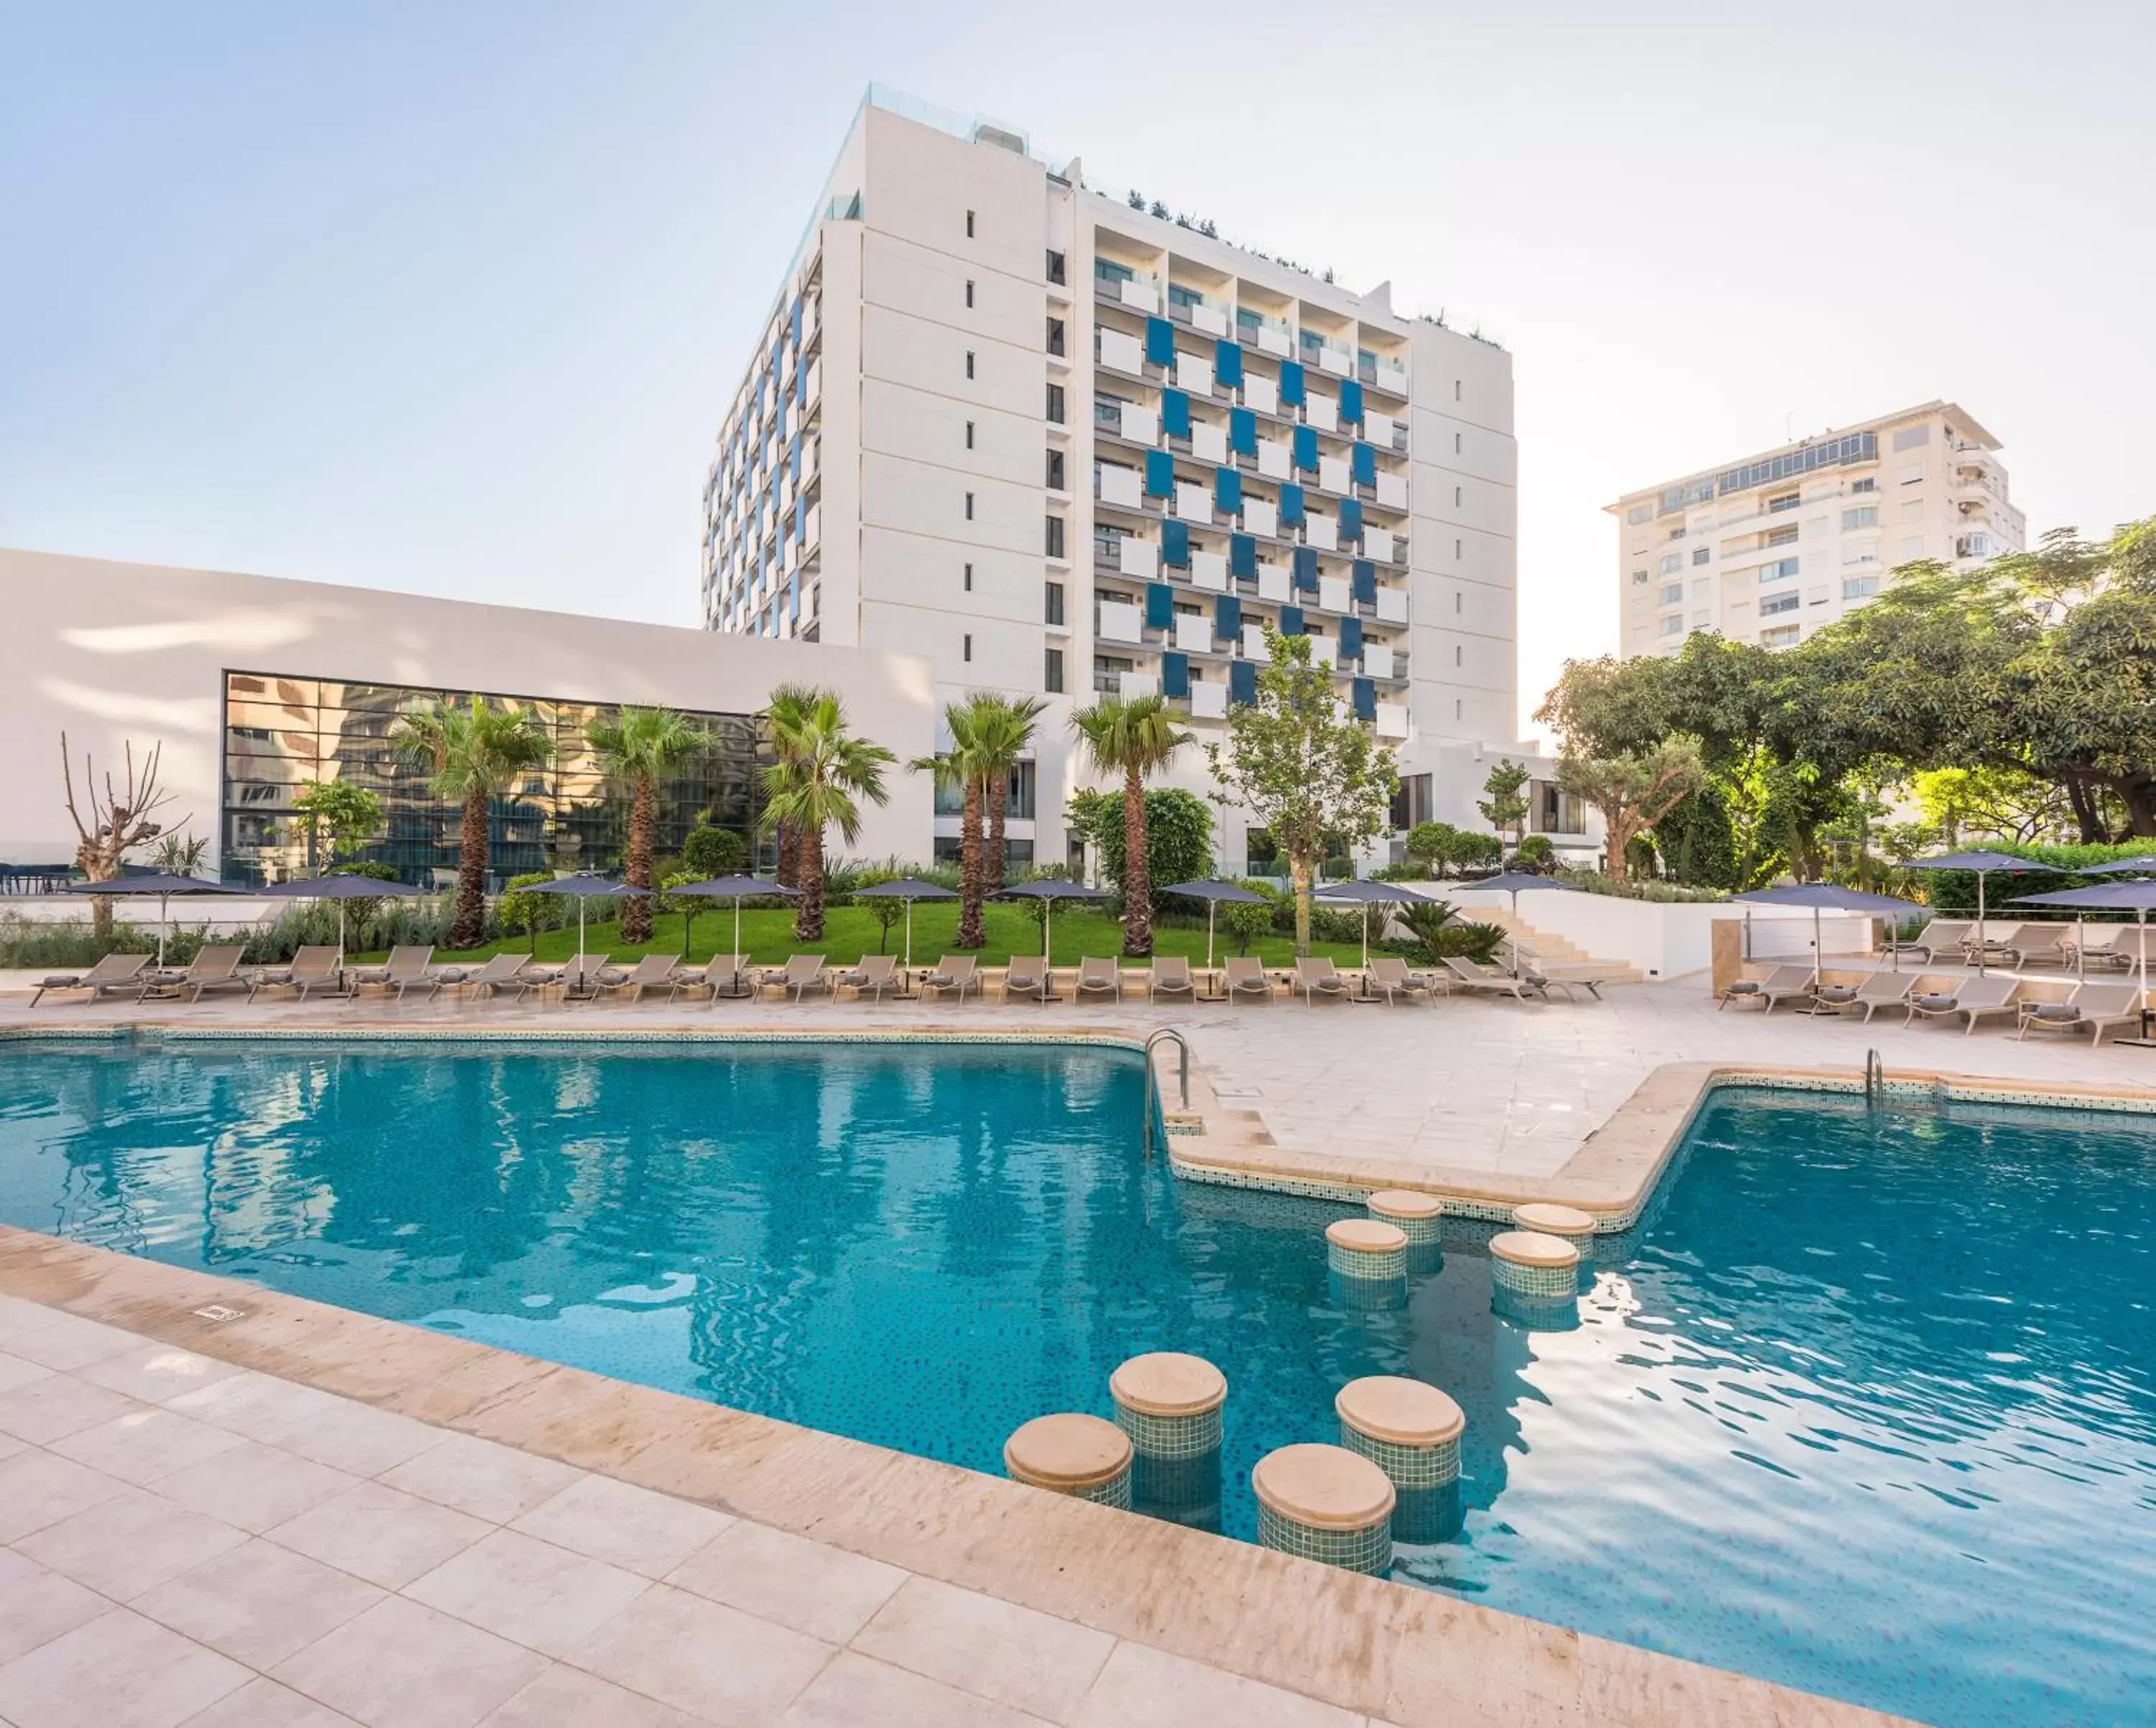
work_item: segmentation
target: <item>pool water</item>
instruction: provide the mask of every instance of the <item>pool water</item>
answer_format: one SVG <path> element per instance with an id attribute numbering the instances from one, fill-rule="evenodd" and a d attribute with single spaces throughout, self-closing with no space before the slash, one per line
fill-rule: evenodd
<path id="1" fill-rule="evenodd" d="M 0 1050 L 0 1218 L 991 1471 L 1008 1431 L 1044 1411 L 1107 1411 L 1107 1374 L 1138 1350 L 1190 1349 L 1219 1363 L 1231 1385 L 1217 1527 L 1250 1538 L 1250 1467 L 1275 1445 L 1336 1437 L 1332 1395 L 1358 1374 L 1414 1373 L 1450 1391 L 1468 1416 L 1457 1536 L 1399 1548 L 1394 1576 L 1503 1608 L 1943 1724 L 2116 1722 L 2140 1716 L 2156 1684 L 2155 1118 L 1958 1106 L 1866 1112 L 1859 1100 L 1784 1091 L 1724 1089 L 1708 1102 L 1640 1228 L 1605 1242 L 1571 1329 L 1537 1331 L 1492 1314 L 1484 1227 L 1450 1223 L 1443 1263 L 1395 1308 L 1363 1309 L 1327 1279 L 1322 1230 L 1348 1207 L 1176 1181 L 1142 1151 L 1143 1068 L 1132 1054 L 1079 1046 L 156 1044 Z"/>

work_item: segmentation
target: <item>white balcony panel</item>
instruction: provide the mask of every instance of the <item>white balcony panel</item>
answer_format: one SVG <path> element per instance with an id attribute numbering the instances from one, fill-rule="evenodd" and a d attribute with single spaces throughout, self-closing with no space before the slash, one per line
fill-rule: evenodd
<path id="1" fill-rule="evenodd" d="M 1321 430 L 1333 431 L 1337 429 L 1337 404 L 1335 398 L 1312 390 L 1306 392 L 1305 420 L 1306 424 Z"/>
<path id="2" fill-rule="evenodd" d="M 1225 719 L 1228 693 L 1224 683 L 1194 681 L 1189 689 L 1194 718 Z"/>
<path id="3" fill-rule="evenodd" d="M 1405 738 L 1409 733 L 1409 710 L 1405 704 L 1379 702 L 1375 707 L 1375 731 L 1379 737 L 1391 738 Z"/>
<path id="4" fill-rule="evenodd" d="M 1137 470 L 1104 463 L 1098 471 L 1097 496 L 1105 502 L 1133 509 L 1141 507 L 1142 479 Z"/>
<path id="5" fill-rule="evenodd" d="M 1214 506 L 1213 489 L 1204 484 L 1178 480 L 1176 483 L 1174 500 L 1175 513 L 1178 517 L 1204 524 L 1212 522 Z"/>
<path id="6" fill-rule="evenodd" d="M 1363 424 L 1365 440 L 1382 450 L 1392 449 L 1395 422 L 1389 415 L 1371 410 L 1366 407 Z"/>
<path id="7" fill-rule="evenodd" d="M 1242 393 L 1244 404 L 1255 410 L 1270 414 L 1279 413 L 1278 390 L 1276 381 L 1246 371 Z"/>
<path id="8" fill-rule="evenodd" d="M 1307 545 L 1323 550 L 1337 550 L 1337 525 L 1334 518 L 1313 512 L 1306 513 L 1305 542 Z"/>
<path id="9" fill-rule="evenodd" d="M 1379 563 L 1393 562 L 1394 550 L 1394 536 L 1387 530 L 1365 525 L 1363 545 L 1365 556 Z"/>
<path id="10" fill-rule="evenodd" d="M 1287 481 L 1291 476 L 1291 450 L 1286 444 L 1276 441 L 1260 440 L 1257 445 L 1257 470 L 1260 476 L 1279 481 Z"/>
<path id="11" fill-rule="evenodd" d="M 1134 644 L 1142 641 L 1142 609 L 1134 604 L 1102 600 L 1099 604 L 1098 635 L 1103 640 Z"/>
<path id="12" fill-rule="evenodd" d="M 1148 312 L 1157 312 L 1158 305 L 1158 291 L 1151 280 L 1133 279 L 1122 280 L 1119 285 L 1119 295 L 1122 303 L 1133 308 Z"/>
<path id="13" fill-rule="evenodd" d="M 1160 694 L 1160 679 L 1158 674 L 1132 670 L 1122 671 L 1120 676 L 1119 694 L 1124 701 L 1129 702 Z"/>
<path id="14" fill-rule="evenodd" d="M 1225 311 L 1220 308 L 1209 304 L 1197 304 L 1190 308 L 1192 327 L 1198 331 L 1219 337 L 1224 337 L 1227 333 L 1227 318 Z"/>
<path id="15" fill-rule="evenodd" d="M 1145 579 L 1153 579 L 1158 575 L 1159 548 L 1152 543 L 1142 540 L 1133 535 L 1124 535 L 1118 537 L 1118 568 L 1121 573 Z"/>
<path id="16" fill-rule="evenodd" d="M 1191 435 L 1192 454 L 1197 460 L 1217 466 L 1227 464 L 1227 435 L 1224 427 L 1194 421 Z"/>
<path id="17" fill-rule="evenodd" d="M 1200 589 L 1216 593 L 1226 591 L 1227 584 L 1227 565 L 1224 553 L 1194 550 L 1191 555 L 1190 578 L 1193 585 Z"/>
<path id="18" fill-rule="evenodd" d="M 821 381 L 821 363 L 819 359 L 812 363 L 808 371 L 803 399 L 805 404 L 812 405 L 820 399 Z"/>
<path id="19" fill-rule="evenodd" d="M 1102 328 L 1098 332 L 1098 361 L 1102 367 L 1123 373 L 1142 375 L 1143 371 L 1143 351 L 1142 343 L 1137 338 L 1112 329 Z"/>
<path id="20" fill-rule="evenodd" d="M 1277 356 L 1286 357 L 1291 352 L 1291 340 L 1289 332 L 1270 326 L 1260 327 L 1257 337 L 1257 345 L 1260 351 Z"/>
<path id="21" fill-rule="evenodd" d="M 1375 501 L 1382 507 L 1400 510 L 1407 510 L 1409 502 L 1408 482 L 1404 476 L 1381 471 L 1375 476 Z"/>
<path id="22" fill-rule="evenodd" d="M 1159 435 L 1158 417 L 1152 409 L 1137 404 L 1126 404 L 1121 406 L 1119 431 L 1125 440 L 1148 445 L 1158 445 Z"/>
<path id="23" fill-rule="evenodd" d="M 1309 638 L 1313 664 L 1330 668 L 1337 664 L 1337 645 L 1333 638 L 1312 634 Z"/>
<path id="24" fill-rule="evenodd" d="M 1320 456 L 1318 484 L 1322 490 L 1338 494 L 1346 494 L 1349 489 L 1349 465 L 1344 459 L 1330 456 Z"/>
<path id="25" fill-rule="evenodd" d="M 1319 605 L 1324 609 L 1337 612 L 1347 612 L 1350 608 L 1352 587 L 1348 579 L 1322 574 L 1319 580 Z"/>
<path id="26" fill-rule="evenodd" d="M 1247 532 L 1271 537 L 1278 534 L 1277 505 L 1273 501 L 1252 496 L 1245 496 L 1242 515 L 1243 524 Z"/>
<path id="27" fill-rule="evenodd" d="M 1365 642 L 1362 657 L 1363 669 L 1366 675 L 1374 678 L 1392 678 L 1394 675 L 1395 655 L 1391 646 Z"/>
<path id="28" fill-rule="evenodd" d="M 1209 358 L 1185 352 L 1178 352 L 1175 367 L 1176 382 L 1179 387 L 1195 395 L 1209 396 L 1212 393 L 1214 379 L 1214 367 Z"/>
<path id="29" fill-rule="evenodd" d="M 1409 596 L 1406 589 L 1381 586 L 1376 591 L 1375 602 L 1377 620 L 1383 623 L 1404 625 L 1409 621 Z"/>
<path id="30" fill-rule="evenodd" d="M 1321 369 L 1336 376 L 1345 376 L 1349 370 L 1350 357 L 1345 350 L 1328 345 L 1317 351 L 1317 363 Z"/>
<path id="31" fill-rule="evenodd" d="M 812 506 L 805 514 L 803 542 L 804 551 L 813 551 L 820 544 L 820 506 Z"/>
<path id="32" fill-rule="evenodd" d="M 1264 662 L 1269 660 L 1263 625 L 1247 622 L 1243 627 L 1242 638 L 1243 657 Z"/>
<path id="33" fill-rule="evenodd" d="M 1208 652 L 1212 649 L 1212 619 L 1203 613 L 1194 614 L 1178 613 L 1175 619 L 1174 645 L 1177 649 L 1187 652 Z"/>
<path id="34" fill-rule="evenodd" d="M 1281 604 L 1287 603 L 1291 597 L 1290 572 L 1283 566 L 1262 563 L 1258 568 L 1257 583 L 1259 598 L 1263 600 Z"/>

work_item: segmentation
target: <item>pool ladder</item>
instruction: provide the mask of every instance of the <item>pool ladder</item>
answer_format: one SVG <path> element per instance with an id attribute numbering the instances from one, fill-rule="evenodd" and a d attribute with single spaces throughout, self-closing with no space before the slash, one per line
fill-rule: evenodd
<path id="1" fill-rule="evenodd" d="M 1179 1085 L 1181 1108 L 1187 1111 L 1189 1107 L 1189 1077 L 1190 1054 L 1188 1042 L 1180 1032 L 1170 1027 L 1161 1027 L 1149 1035 L 1143 1047 L 1148 1082 L 1153 1078 L 1152 1054 L 1155 1046 L 1164 1040 L 1172 1041 L 1178 1047 L 1179 1057 Z M 1144 1113 L 1144 1155 L 1149 1160 L 1151 1154 L 1154 1113 L 1149 1103 Z"/>
<path id="2" fill-rule="evenodd" d="M 1868 1108 L 1876 1108 L 1882 1102 L 1886 1082 L 1885 1069 L 1879 1052 L 1875 1047 L 1867 1051 L 1865 1071 L 1864 1091 Z"/>

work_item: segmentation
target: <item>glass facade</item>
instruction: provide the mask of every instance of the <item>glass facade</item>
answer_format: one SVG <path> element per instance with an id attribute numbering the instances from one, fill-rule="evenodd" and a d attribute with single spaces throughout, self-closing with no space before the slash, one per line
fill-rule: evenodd
<path id="1" fill-rule="evenodd" d="M 398 717 L 443 701 L 469 702 L 472 692 L 232 671 L 224 678 L 221 873 L 227 882 L 247 886 L 311 874 L 318 867 L 308 822 L 291 808 L 305 782 L 345 780 L 373 791 L 383 803 L 384 825 L 369 845 L 348 858 L 393 867 L 402 881 L 428 888 L 454 882 L 462 810 L 433 795 L 428 770 L 400 762 L 389 740 Z M 617 717 L 617 707 L 481 692 L 495 703 L 513 702 L 536 711 L 556 746 L 552 760 L 492 803 L 488 886 L 494 892 L 513 875 L 552 869 L 619 873 L 626 846 L 629 796 L 606 782 L 586 738 L 592 723 Z M 678 854 L 690 828 L 701 820 L 741 833 L 754 857 L 762 795 L 758 769 L 767 758 L 754 715 L 693 712 L 687 716 L 713 738 L 713 747 L 660 791 L 658 856 Z"/>

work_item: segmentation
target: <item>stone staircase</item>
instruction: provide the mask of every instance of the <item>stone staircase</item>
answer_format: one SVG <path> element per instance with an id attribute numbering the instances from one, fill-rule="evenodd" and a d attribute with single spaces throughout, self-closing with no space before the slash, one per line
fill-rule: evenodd
<path id="1" fill-rule="evenodd" d="M 1602 961 L 1562 936 L 1543 931 L 1505 908 L 1477 908 L 1469 914 L 1474 921 L 1498 924 L 1527 944 L 1542 961 L 1543 970 L 1552 978 L 1563 978 L 1570 969 L 1591 969 L 1598 978 L 1605 977 L 1611 982 L 1635 983 L 1644 981 L 1638 969 L 1626 963 Z"/>

